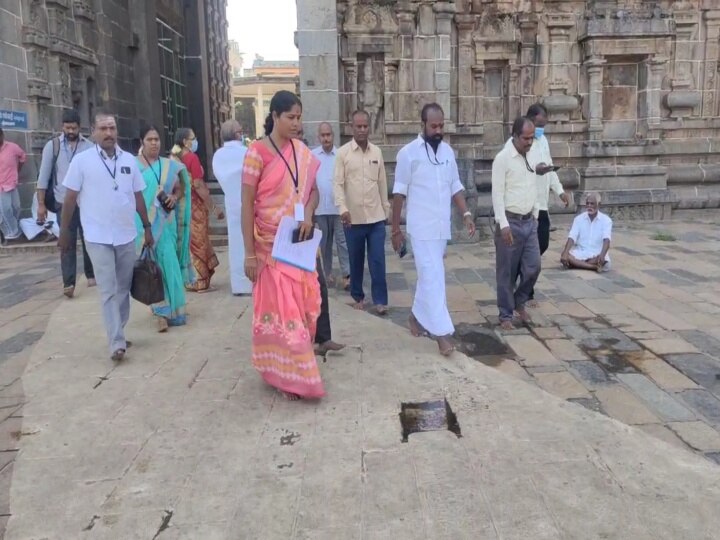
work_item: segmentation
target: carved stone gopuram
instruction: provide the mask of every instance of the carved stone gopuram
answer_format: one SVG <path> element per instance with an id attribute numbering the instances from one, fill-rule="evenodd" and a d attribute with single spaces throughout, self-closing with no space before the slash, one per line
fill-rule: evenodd
<path id="1" fill-rule="evenodd" d="M 382 147 L 390 172 L 398 149 L 419 133 L 419 111 L 425 102 L 438 101 L 446 111 L 446 135 L 455 149 L 468 196 L 479 216 L 490 214 L 490 171 L 492 159 L 509 136 L 512 120 L 538 100 L 548 108 L 550 121 L 546 129 L 555 163 L 563 167 L 559 174 L 565 187 L 574 191 L 576 204 L 588 190 L 602 192 L 604 210 L 621 219 L 665 219 L 673 208 L 720 207 L 720 2 L 713 0 L 544 0 L 298 0 L 298 42 L 306 126 L 328 120 L 339 127 L 341 143 L 350 138 L 349 114 L 360 106 L 370 112 L 373 124 L 372 140 Z"/>

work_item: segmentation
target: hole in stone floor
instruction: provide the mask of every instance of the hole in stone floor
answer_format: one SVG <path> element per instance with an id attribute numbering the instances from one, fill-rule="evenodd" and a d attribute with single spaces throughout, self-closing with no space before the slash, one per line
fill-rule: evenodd
<path id="1" fill-rule="evenodd" d="M 509 354 L 509 348 L 499 338 L 494 331 L 481 325 L 465 324 L 460 323 L 456 327 L 455 336 L 458 343 L 457 347 L 459 351 L 475 359 L 481 359 L 480 357 L 500 356 Z M 496 362 L 489 365 L 496 365 L 500 362 Z"/>
<path id="2" fill-rule="evenodd" d="M 440 399 L 426 401 L 401 403 L 400 419 L 402 428 L 402 442 L 408 442 L 408 437 L 413 433 L 448 430 L 455 434 L 458 438 L 462 436 L 460 427 L 457 418 L 450 405 L 446 399 Z"/>

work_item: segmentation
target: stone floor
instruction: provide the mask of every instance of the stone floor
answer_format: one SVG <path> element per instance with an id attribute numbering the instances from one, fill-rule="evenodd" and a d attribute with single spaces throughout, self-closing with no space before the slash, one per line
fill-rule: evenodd
<path id="1" fill-rule="evenodd" d="M 615 225 L 612 252 L 613 270 L 603 274 L 564 270 L 558 261 L 570 219 L 563 216 L 555 219 L 550 248 L 543 258 L 544 268 L 536 290 L 540 306 L 532 311 L 534 324 L 503 335 L 497 329 L 494 248 L 488 237 L 478 245 L 450 245 L 445 262 L 448 304 L 459 335 L 459 349 L 490 366 L 537 385 L 551 393 L 640 428 L 668 442 L 701 453 L 720 464 L 720 240 L 718 222 L 711 214 L 685 213 L 668 223 Z M 411 255 L 402 260 L 387 248 L 387 269 L 392 321 L 406 328 L 417 275 Z M 474 350 L 462 342 L 464 333 L 476 338 L 478 333 L 487 338 Z M 506 353 L 494 350 L 496 337 L 511 349 Z M 344 299 L 345 293 L 334 291 L 337 299 Z M 367 275 L 365 291 L 369 296 L 369 281 Z"/>
<path id="2" fill-rule="evenodd" d="M 7 525 L 6 538 L 429 538 L 715 538 L 718 527 L 720 428 L 720 294 L 717 228 L 715 223 L 688 220 L 615 228 L 614 270 L 604 275 L 556 270 L 561 234 L 555 233 L 538 291 L 541 302 L 533 326 L 500 336 L 495 331 L 493 252 L 490 244 L 451 246 L 447 258 L 449 303 L 472 360 L 459 353 L 449 360 L 439 358 L 431 341 L 411 338 L 404 329 L 342 306 L 346 294 L 338 291 L 332 308 L 335 336 L 351 346 L 321 365 L 329 396 L 320 402 L 288 403 L 263 386 L 247 360 L 249 344 L 248 300 L 229 297 L 224 271 L 217 277 L 218 293 L 192 297 L 190 325 L 161 336 L 153 333 L 147 312 L 135 303 L 129 330 L 135 344 L 126 363 L 114 367 L 107 358 L 95 290 L 85 289 L 82 278 L 76 299 L 60 302 L 57 255 L 0 256 L 0 527 Z M 414 434 L 401 443 L 400 402 L 446 397 L 459 417 L 462 439 L 449 432 Z M 413 262 L 387 256 L 393 321 L 404 325 L 412 298 Z M 650 240 L 658 230 L 675 236 L 676 242 Z"/>

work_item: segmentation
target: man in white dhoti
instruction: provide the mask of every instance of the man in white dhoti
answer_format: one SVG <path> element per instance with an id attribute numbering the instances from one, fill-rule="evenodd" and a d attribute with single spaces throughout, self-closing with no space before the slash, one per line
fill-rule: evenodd
<path id="1" fill-rule="evenodd" d="M 241 125 L 235 120 L 228 120 L 221 125 L 221 136 L 223 140 L 223 146 L 214 153 L 212 167 L 215 176 L 218 180 L 224 193 L 227 219 L 230 273 L 232 294 L 238 296 L 246 296 L 252 294 L 252 284 L 245 274 L 244 269 L 245 252 L 241 226 L 241 206 L 242 168 L 246 152 L 246 148 L 243 143 L 243 134 Z"/>
<path id="2" fill-rule="evenodd" d="M 598 193 L 589 193 L 586 198 L 586 211 L 576 216 L 571 227 L 566 244 L 561 256 L 561 262 L 564 267 L 594 270 L 598 272 L 608 271 L 610 267 L 610 258 L 608 254 L 611 239 L 612 227 L 612 219 L 607 215 L 599 211 L 599 207 L 601 199 Z"/>
<path id="3" fill-rule="evenodd" d="M 447 143 L 442 142 L 444 131 L 444 112 L 436 102 L 424 106 L 421 115 L 422 134 L 398 152 L 393 191 L 392 234 L 393 248 L 403 257 L 405 244 L 405 239 L 399 225 L 403 206 L 407 199 L 407 232 L 410 237 L 418 278 L 413 306 L 409 319 L 410 330 L 414 336 L 429 334 L 436 339 L 441 354 L 448 357 L 454 349 L 450 336 L 454 333 L 454 327 L 447 307 L 445 285 L 444 255 L 447 243 L 451 236 L 451 200 L 463 215 L 466 228 L 470 236 L 476 233 L 472 213 L 467 210 L 463 188 L 453 150 Z"/>

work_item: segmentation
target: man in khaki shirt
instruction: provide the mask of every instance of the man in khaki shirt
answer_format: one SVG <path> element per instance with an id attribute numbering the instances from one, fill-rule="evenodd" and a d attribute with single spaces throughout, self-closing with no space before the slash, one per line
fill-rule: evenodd
<path id="1" fill-rule="evenodd" d="M 371 277 L 371 290 L 373 303 L 379 315 L 387 313 L 388 295 L 387 291 L 385 261 L 385 242 L 386 236 L 385 223 L 388 217 L 389 205 L 386 175 L 382 154 L 379 148 L 368 141 L 370 115 L 364 111 L 356 111 L 352 117 L 353 139 L 338 150 L 336 159 L 334 175 L 334 189 L 335 203 L 338 207 L 345 230 L 350 264 L 350 290 L 355 309 L 363 309 L 365 296 L 363 286 L 366 244 L 368 255 L 368 265 Z"/>
<path id="2" fill-rule="evenodd" d="M 532 155 L 528 154 L 534 140 L 535 126 L 527 117 L 520 117 L 513 123 L 512 138 L 495 157 L 492 168 L 492 200 L 496 226 L 495 230 L 497 301 L 501 329 L 513 330 L 512 318 L 516 310 L 523 323 L 530 323 L 531 319 L 525 308 L 540 272 L 540 251 L 537 230 L 538 204 L 536 175 L 544 175 L 553 169 L 544 163 L 535 163 Z M 520 273 L 519 284 L 515 287 Z"/>

